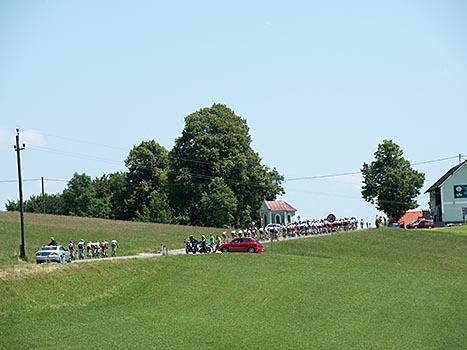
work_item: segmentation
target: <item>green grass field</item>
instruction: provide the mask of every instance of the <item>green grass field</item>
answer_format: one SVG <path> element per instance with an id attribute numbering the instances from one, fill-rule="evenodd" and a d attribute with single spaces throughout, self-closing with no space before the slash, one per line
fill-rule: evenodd
<path id="1" fill-rule="evenodd" d="M 207 256 L 175 256 L 136 260 L 64 265 L 49 264 L 37 266 L 31 264 L 27 273 L 4 273 L 0 280 L 0 349 L 47 348 L 61 348 L 79 349 L 87 347 L 125 349 L 349 349 L 467 349 L 467 227 L 434 230 L 373 230 L 277 243 L 273 247 L 267 246 L 265 254 L 215 254 Z"/>
<path id="2" fill-rule="evenodd" d="M 105 239 L 118 239 L 120 247 L 119 255 L 133 255 L 143 252 L 153 252 L 159 249 L 161 243 L 165 244 L 169 249 L 180 248 L 184 246 L 183 242 L 187 235 L 192 234 L 199 236 L 203 234 L 208 235 L 209 233 L 218 234 L 223 231 L 217 229 L 147 223 L 110 220 L 25 213 L 25 232 L 26 250 L 29 261 L 34 262 L 35 253 L 40 246 L 49 242 L 51 235 L 67 248 L 69 240 L 74 240 L 75 244 L 81 239 L 94 241 Z M 15 212 L 0 212 L 0 239 L 2 243 L 0 247 L 0 265 L 18 265 L 20 236 L 19 214 Z"/>

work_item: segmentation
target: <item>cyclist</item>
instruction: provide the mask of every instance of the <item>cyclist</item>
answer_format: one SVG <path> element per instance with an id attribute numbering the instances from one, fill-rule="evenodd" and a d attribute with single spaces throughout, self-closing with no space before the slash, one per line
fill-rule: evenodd
<path id="1" fill-rule="evenodd" d="M 75 251 L 74 244 L 73 240 L 70 240 L 69 244 L 68 249 L 70 253 L 71 260 L 75 260 L 74 249 Z"/>
<path id="2" fill-rule="evenodd" d="M 83 239 L 81 239 L 78 243 L 78 257 L 80 260 L 84 259 L 84 253 L 85 243 Z"/>
<path id="3" fill-rule="evenodd" d="M 93 244 L 91 240 L 86 244 L 86 249 L 88 257 L 88 258 L 92 258 L 93 256 Z"/>
<path id="4" fill-rule="evenodd" d="M 116 257 L 117 255 L 117 250 L 119 246 L 118 242 L 116 242 L 118 241 L 114 239 L 111 241 L 112 257 Z"/>
<path id="5" fill-rule="evenodd" d="M 108 252 L 109 242 L 106 240 L 104 240 L 100 242 L 100 247 L 102 255 L 103 258 L 108 256 Z"/>
<path id="6" fill-rule="evenodd" d="M 95 241 L 97 242 L 93 243 L 93 257 L 95 258 L 99 258 L 100 248 L 100 243 L 99 241 Z"/>

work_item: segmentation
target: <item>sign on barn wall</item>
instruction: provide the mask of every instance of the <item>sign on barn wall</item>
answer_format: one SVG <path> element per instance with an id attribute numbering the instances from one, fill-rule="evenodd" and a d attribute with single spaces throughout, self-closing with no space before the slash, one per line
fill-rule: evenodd
<path id="1" fill-rule="evenodd" d="M 454 198 L 456 199 L 463 198 L 467 198 L 467 185 L 455 185 L 453 186 L 454 190 Z"/>

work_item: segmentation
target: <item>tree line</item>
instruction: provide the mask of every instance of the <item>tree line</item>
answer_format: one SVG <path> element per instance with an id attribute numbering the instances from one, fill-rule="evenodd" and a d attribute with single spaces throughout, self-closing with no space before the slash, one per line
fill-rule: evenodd
<path id="1" fill-rule="evenodd" d="M 204 108 L 187 116 L 182 134 L 176 140 L 172 149 L 168 150 L 154 140 L 143 141 L 131 149 L 125 161 L 127 171 L 105 174 L 100 177 L 92 178 L 88 175 L 75 173 L 62 193 L 42 196 L 32 196 L 23 203 L 26 212 L 42 212 L 44 200 L 47 213 L 56 214 L 139 221 L 199 225 L 220 227 L 225 226 L 242 225 L 253 220 L 258 220 L 258 210 L 263 200 L 274 200 L 276 196 L 285 193 L 282 185 L 283 177 L 275 168 L 271 169 L 262 164 L 259 154 L 252 149 L 249 131 L 246 121 L 225 105 L 215 103 L 212 107 Z M 19 210 L 18 201 L 7 201 L 6 210 Z"/>

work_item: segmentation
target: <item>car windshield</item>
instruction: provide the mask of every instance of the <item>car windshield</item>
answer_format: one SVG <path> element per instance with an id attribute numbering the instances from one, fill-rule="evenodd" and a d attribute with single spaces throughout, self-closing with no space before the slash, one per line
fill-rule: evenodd
<path id="1" fill-rule="evenodd" d="M 55 246 L 44 246 L 39 250 L 48 251 L 52 251 L 57 249 L 57 247 Z"/>

